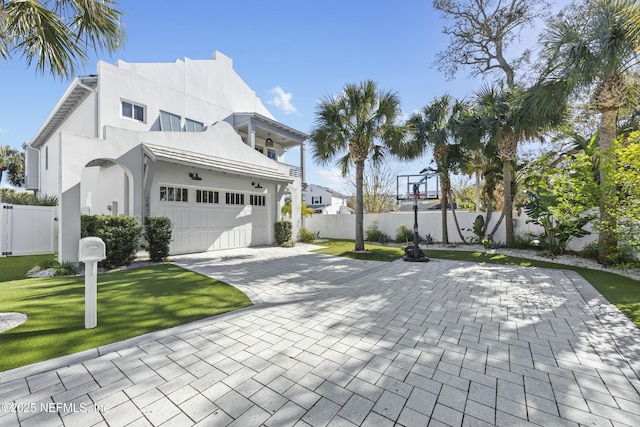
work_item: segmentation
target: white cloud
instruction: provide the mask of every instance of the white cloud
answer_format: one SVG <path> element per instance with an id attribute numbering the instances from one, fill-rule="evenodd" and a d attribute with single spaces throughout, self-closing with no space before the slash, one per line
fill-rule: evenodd
<path id="1" fill-rule="evenodd" d="M 286 92 L 279 86 L 277 86 L 269 92 L 275 95 L 268 103 L 275 106 L 282 111 L 286 115 L 294 113 L 297 113 L 297 109 L 291 102 L 292 96 L 292 92 Z"/>

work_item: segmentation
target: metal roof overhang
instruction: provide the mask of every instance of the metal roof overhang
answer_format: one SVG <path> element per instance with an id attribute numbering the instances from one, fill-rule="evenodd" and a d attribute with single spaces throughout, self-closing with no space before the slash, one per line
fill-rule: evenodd
<path id="1" fill-rule="evenodd" d="M 240 176 L 252 178 L 256 178 L 290 183 L 295 180 L 276 168 L 266 167 L 239 161 L 201 154 L 169 147 L 161 146 L 145 143 L 142 148 L 149 152 L 155 157 L 155 161 L 162 161 L 219 172 Z"/>
<path id="2" fill-rule="evenodd" d="M 34 148 L 36 148 L 44 143 L 82 102 L 90 93 L 94 91 L 97 85 L 97 76 L 90 76 L 76 77 L 37 133 L 33 138 L 29 145 Z"/>
<path id="3" fill-rule="evenodd" d="M 271 137 L 285 149 L 302 145 L 304 141 L 308 139 L 308 135 L 258 113 L 252 112 L 239 112 L 233 114 L 233 125 L 236 130 L 245 132 L 250 122 L 255 128 L 257 137 L 263 139 Z"/>

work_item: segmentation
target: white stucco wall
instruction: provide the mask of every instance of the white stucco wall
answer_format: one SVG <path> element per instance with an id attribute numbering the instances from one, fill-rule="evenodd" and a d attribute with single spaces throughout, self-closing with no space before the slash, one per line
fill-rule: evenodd
<path id="1" fill-rule="evenodd" d="M 321 237 L 355 239 L 355 215 L 314 215 L 305 220 L 306 227 L 313 232 L 320 231 Z M 379 230 L 390 238 L 395 239 L 398 227 L 403 225 L 412 230 L 414 223 L 414 212 L 395 212 L 383 214 L 364 214 L 364 231 L 377 219 Z M 441 211 L 418 212 L 418 229 L 421 237 L 429 234 L 438 242 L 442 242 L 441 223 Z M 526 223 L 528 217 L 524 213 L 520 215 L 514 214 L 514 230 L 517 235 L 527 232 L 538 234 L 543 231 L 541 227 Z M 461 229 L 472 229 L 478 213 L 472 212 L 457 211 L 456 213 Z M 452 213 L 448 212 L 448 233 L 450 242 L 461 242 Z M 569 248 L 573 250 L 581 250 L 583 246 L 596 238 L 596 233 L 579 239 L 572 239 L 569 243 Z M 503 222 L 494 236 L 494 242 L 505 242 L 506 239 Z M 492 230 L 499 217 L 501 212 L 493 212 L 489 230 Z M 473 232 L 463 230 L 463 235 L 467 238 L 474 236 Z"/>

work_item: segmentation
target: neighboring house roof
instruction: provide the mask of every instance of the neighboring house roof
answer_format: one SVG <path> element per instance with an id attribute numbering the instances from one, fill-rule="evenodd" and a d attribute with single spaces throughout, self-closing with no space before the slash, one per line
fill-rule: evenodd
<path id="1" fill-rule="evenodd" d="M 144 146 L 156 159 L 191 166 L 198 166 L 206 169 L 211 168 L 215 168 L 216 170 L 225 171 L 242 176 L 272 179 L 279 181 L 293 182 L 292 178 L 286 175 L 275 168 L 268 168 L 262 165 L 257 165 L 249 163 L 226 159 L 210 155 L 202 154 L 170 147 L 156 145 L 145 143 Z"/>
<path id="2" fill-rule="evenodd" d="M 330 188 L 318 185 L 305 183 L 304 185 L 303 183 L 303 192 L 307 192 L 310 186 L 316 188 L 321 189 L 329 193 L 334 197 L 344 199 L 348 199 L 348 196 L 346 196 Z"/>
<path id="3" fill-rule="evenodd" d="M 439 199 L 434 201 L 426 202 L 417 204 L 418 211 L 437 210 L 441 209 L 440 208 L 440 203 Z M 407 203 L 399 206 L 397 211 L 402 212 L 413 212 L 413 203 Z"/>
<path id="4" fill-rule="evenodd" d="M 44 143 L 71 114 L 82 102 L 88 95 L 96 89 L 98 76 L 94 75 L 76 77 L 71 84 L 42 126 L 33 138 L 31 144 L 32 148 L 36 148 Z"/>

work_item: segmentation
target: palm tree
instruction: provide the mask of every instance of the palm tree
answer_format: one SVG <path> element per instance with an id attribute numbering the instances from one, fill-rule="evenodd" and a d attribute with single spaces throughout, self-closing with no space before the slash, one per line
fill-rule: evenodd
<path id="1" fill-rule="evenodd" d="M 626 103 L 637 105 L 637 92 L 640 88 L 636 79 L 640 58 L 640 3 L 633 0 L 591 0 L 568 16 L 563 16 L 552 21 L 547 32 L 543 36 L 543 54 L 548 63 L 546 71 L 540 84 L 540 94 L 536 109 L 551 109 L 572 95 L 586 91 L 590 93 L 592 104 L 600 115 L 599 128 L 599 145 L 602 155 L 601 164 L 605 166 L 611 156 L 609 152 L 616 135 L 617 120 L 621 109 Z M 610 263 L 610 256 L 616 253 L 615 219 L 609 212 L 609 195 L 614 193 L 606 166 L 600 168 L 600 185 L 601 195 L 600 218 L 602 225 L 599 236 L 600 262 Z"/>
<path id="2" fill-rule="evenodd" d="M 315 126 L 310 135 L 313 156 L 316 162 L 324 166 L 337 158 L 337 164 L 341 167 L 342 175 L 346 176 L 351 165 L 355 165 L 356 207 L 355 251 L 364 251 L 363 206 L 363 180 L 365 160 L 369 158 L 375 162 L 379 162 L 404 139 L 404 128 L 396 123 L 401 114 L 399 97 L 394 93 L 378 90 L 376 83 L 370 80 L 357 84 L 347 84 L 339 95 L 323 97 L 316 109 Z"/>
<path id="3" fill-rule="evenodd" d="M 441 205 L 442 243 L 449 243 L 448 236 L 447 211 L 450 201 L 451 188 L 450 171 L 458 166 L 461 160 L 462 147 L 457 131 L 460 121 L 460 117 L 466 107 L 464 103 L 456 100 L 447 94 L 435 99 L 421 110 L 412 114 L 407 121 L 407 127 L 410 131 L 411 135 L 404 148 L 403 157 L 409 159 L 422 156 L 430 147 L 433 151 L 433 155 L 441 187 Z"/>
<path id="4" fill-rule="evenodd" d="M 19 152 L 14 149 L 10 145 L 0 146 L 0 183 L 3 177 L 3 174 L 6 170 L 11 176 L 13 171 L 19 171 L 21 166 L 19 164 L 22 159 Z M 10 180 L 13 184 L 13 178 L 12 180 L 10 176 Z"/>
<path id="5" fill-rule="evenodd" d="M 69 0 L 39 1 L 0 0 L 0 56 L 6 60 L 15 54 L 25 58 L 29 66 L 35 61 L 36 70 L 42 73 L 49 72 L 55 76 L 69 77 L 74 75 L 76 63 L 86 62 L 90 50 L 105 50 L 113 52 L 119 49 L 126 37 L 120 18 L 124 15 L 115 8 L 118 4 L 112 0 Z"/>
<path id="6" fill-rule="evenodd" d="M 476 144 L 480 145 L 484 141 L 486 147 L 495 147 L 497 156 L 502 162 L 502 170 L 504 201 L 501 217 L 489 237 L 491 237 L 503 219 L 505 220 L 506 244 L 511 245 L 514 241 L 513 212 L 513 196 L 515 189 L 512 168 L 517 156 L 518 143 L 524 141 L 542 137 L 545 133 L 563 123 L 566 117 L 564 108 L 558 108 L 541 111 L 534 109 L 531 104 L 535 101 L 530 91 L 518 86 L 508 89 L 503 89 L 497 85 L 487 86 L 476 92 L 476 114 L 464 125 L 465 133 L 470 136 L 475 135 Z"/>

